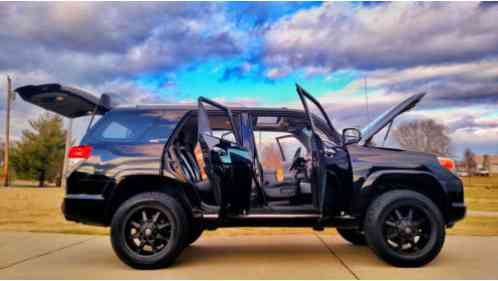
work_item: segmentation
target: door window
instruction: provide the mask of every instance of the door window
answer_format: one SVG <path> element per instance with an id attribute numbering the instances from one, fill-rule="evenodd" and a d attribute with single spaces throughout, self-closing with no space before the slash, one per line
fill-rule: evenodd
<path id="1" fill-rule="evenodd" d="M 256 146 L 261 164 L 266 172 L 275 172 L 278 170 L 286 170 L 291 163 L 295 154 L 300 150 L 301 152 L 301 156 L 305 156 L 308 152 L 308 150 L 295 136 L 289 137 L 289 132 L 259 131 L 255 131 L 254 136 L 255 136 Z"/>
<path id="2" fill-rule="evenodd" d="M 287 134 L 277 139 L 279 146 L 282 155 L 283 161 L 287 162 L 288 161 L 292 161 L 292 160 L 298 151 L 301 151 L 302 156 L 303 155 L 308 152 L 307 151 L 306 147 L 295 137 L 292 135 Z"/>
<path id="3" fill-rule="evenodd" d="M 319 105 L 318 101 L 308 94 L 305 90 L 298 86 L 298 92 L 304 107 L 307 114 L 309 114 L 308 119 L 311 124 L 314 133 L 318 135 L 322 141 L 331 145 L 339 145 L 341 142 L 341 138 L 340 134 L 336 131 L 331 122 L 324 108 Z"/>

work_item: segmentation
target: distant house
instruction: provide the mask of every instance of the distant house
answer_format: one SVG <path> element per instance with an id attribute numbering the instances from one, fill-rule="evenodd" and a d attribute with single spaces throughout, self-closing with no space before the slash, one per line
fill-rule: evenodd
<path id="1" fill-rule="evenodd" d="M 489 155 L 489 163 L 490 161 L 489 167 L 489 171 L 488 169 L 487 173 L 491 174 L 498 175 L 498 155 Z M 476 155 L 474 159 L 476 161 L 477 165 L 478 171 L 481 171 L 486 172 L 485 170 L 483 166 L 483 155 Z"/>

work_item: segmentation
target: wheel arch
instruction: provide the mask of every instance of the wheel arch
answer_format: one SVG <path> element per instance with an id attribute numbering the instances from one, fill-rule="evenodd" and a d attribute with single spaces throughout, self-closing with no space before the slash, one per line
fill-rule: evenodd
<path id="1" fill-rule="evenodd" d="M 190 218 L 193 216 L 193 208 L 201 206 L 196 194 L 192 186 L 176 179 L 158 175 L 130 175 L 121 179 L 117 185 L 109 192 L 105 212 L 106 224 L 110 225 L 113 215 L 121 204 L 128 199 L 138 194 L 146 192 L 162 192 L 178 199 L 179 201 L 185 209 Z"/>
<path id="2" fill-rule="evenodd" d="M 422 194 L 429 198 L 440 210 L 447 224 L 448 219 L 447 193 L 440 181 L 429 172 L 421 171 L 389 170 L 388 171 L 381 171 L 373 173 L 364 183 L 361 187 L 360 194 L 362 199 L 360 204 L 363 214 L 371 203 L 379 196 L 389 191 L 396 190 L 411 190 Z"/>

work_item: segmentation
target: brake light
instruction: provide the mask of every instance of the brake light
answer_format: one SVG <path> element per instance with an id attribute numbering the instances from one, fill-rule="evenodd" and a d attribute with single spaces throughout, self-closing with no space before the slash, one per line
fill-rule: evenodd
<path id="1" fill-rule="evenodd" d="M 438 158 L 440 165 L 446 168 L 451 171 L 453 171 L 455 168 L 455 162 L 451 159 L 442 157 L 438 157 Z"/>
<path id="2" fill-rule="evenodd" d="M 73 146 L 75 147 L 71 147 L 68 154 L 68 158 L 71 159 L 81 158 L 86 159 L 90 157 L 93 149 L 91 146 Z"/>

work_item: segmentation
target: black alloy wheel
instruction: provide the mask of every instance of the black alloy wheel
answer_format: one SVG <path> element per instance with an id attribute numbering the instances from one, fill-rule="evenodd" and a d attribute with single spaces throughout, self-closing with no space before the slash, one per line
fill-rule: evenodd
<path id="1" fill-rule="evenodd" d="M 122 203 L 114 215 L 111 224 L 111 240 L 114 251 L 121 260 L 132 267 L 140 269 L 153 269 L 165 267 L 171 264 L 183 250 L 188 240 L 189 234 L 190 224 L 184 208 L 178 200 L 168 194 L 157 192 L 146 192 L 135 196 Z"/>
<path id="2" fill-rule="evenodd" d="M 399 206 L 401 207 L 394 208 L 386 217 L 383 224 L 383 233 L 387 244 L 396 251 L 402 254 L 413 254 L 418 252 L 428 244 L 432 230 L 431 222 L 424 211 L 415 206 Z"/>
<path id="3" fill-rule="evenodd" d="M 166 247 L 171 238 L 171 234 L 175 226 L 171 224 L 172 219 L 171 215 L 158 208 L 143 206 L 145 207 L 135 209 L 133 213 L 130 214 L 127 220 L 125 230 L 125 238 L 128 246 L 136 253 L 140 255 L 152 255 L 160 251 Z"/>
<path id="4" fill-rule="evenodd" d="M 392 190 L 381 195 L 372 202 L 366 213 L 364 225 L 364 232 L 367 243 L 378 256 L 393 265 L 403 267 L 416 267 L 424 265 L 433 260 L 438 254 L 442 248 L 445 238 L 445 222 L 442 214 L 440 210 L 431 199 L 420 193 L 408 190 Z"/>

